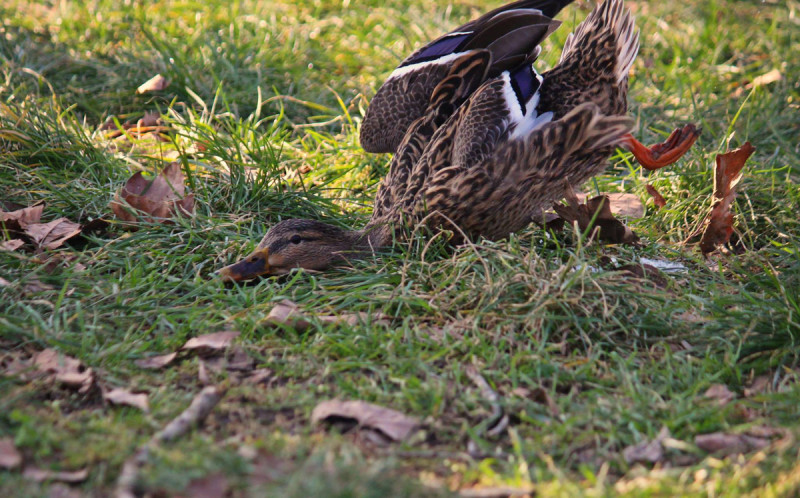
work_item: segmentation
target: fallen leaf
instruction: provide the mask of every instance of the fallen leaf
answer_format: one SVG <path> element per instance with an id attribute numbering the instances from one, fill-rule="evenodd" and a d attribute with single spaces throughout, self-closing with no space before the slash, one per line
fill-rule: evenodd
<path id="1" fill-rule="evenodd" d="M 242 378 L 243 382 L 250 384 L 258 384 L 263 383 L 272 378 L 274 373 L 271 369 L 265 368 L 260 368 L 256 369 L 243 379 Z"/>
<path id="2" fill-rule="evenodd" d="M 662 427 L 655 439 L 651 441 L 644 441 L 636 445 L 626 447 L 623 451 L 623 456 L 627 463 L 630 464 L 642 462 L 657 463 L 662 461 L 664 455 L 663 440 L 671 435 L 667 427 Z"/>
<path id="3" fill-rule="evenodd" d="M 0 242 L 0 250 L 9 251 L 14 251 L 24 245 L 24 241 L 20 239 L 13 239 Z"/>
<path id="4" fill-rule="evenodd" d="M 552 398 L 547 390 L 541 387 L 537 387 L 531 390 L 526 388 L 518 387 L 511 391 L 516 395 L 546 406 L 553 417 L 557 417 L 560 413 L 558 406 Z"/>
<path id="5" fill-rule="evenodd" d="M 11 282 L 10 282 L 4 278 L 0 277 L 0 287 L 4 287 L 12 285 L 11 284 Z"/>
<path id="6" fill-rule="evenodd" d="M 0 211 L 0 220 L 3 226 L 7 230 L 13 229 L 8 226 L 15 227 L 18 231 L 20 226 L 39 222 L 43 213 L 44 203 L 16 210 L 10 212 Z"/>
<path id="7" fill-rule="evenodd" d="M 133 393 L 125 389 L 120 388 L 116 388 L 103 393 L 103 398 L 113 404 L 131 406 L 139 409 L 145 412 L 149 412 L 149 403 L 147 394 L 143 393 Z"/>
<path id="8" fill-rule="evenodd" d="M 658 192 L 654 186 L 647 184 L 645 187 L 648 194 L 650 194 L 653 199 L 656 209 L 662 208 L 662 207 L 666 206 L 666 201 L 662 195 Z"/>
<path id="9" fill-rule="evenodd" d="M 770 84 L 779 81 L 783 79 L 781 72 L 777 69 L 773 69 L 768 72 L 754 78 L 747 88 L 758 87 Z"/>
<path id="10" fill-rule="evenodd" d="M 229 347 L 234 339 L 241 334 L 237 331 L 226 331 L 203 335 L 189 339 L 180 350 L 194 351 L 202 355 L 212 353 L 223 350 Z"/>
<path id="11" fill-rule="evenodd" d="M 95 379 L 94 374 L 91 368 L 87 368 L 78 360 L 61 354 L 55 350 L 48 348 L 38 353 L 33 359 L 33 364 L 40 372 L 52 374 L 55 380 L 72 388 L 78 388 L 80 393 L 86 393 L 93 387 Z"/>
<path id="12" fill-rule="evenodd" d="M 734 216 L 730 209 L 736 193 L 735 188 L 741 178 L 741 171 L 748 158 L 756 149 L 747 141 L 742 147 L 716 156 L 716 165 L 714 175 L 714 185 L 713 202 L 711 210 L 705 221 L 705 227 L 699 245 L 701 252 L 705 255 L 714 251 L 717 246 L 728 242 L 733 232 L 733 224 Z"/>
<path id="13" fill-rule="evenodd" d="M 580 230 L 585 231 L 591 226 L 590 236 L 593 237 L 597 233 L 598 238 L 608 243 L 636 243 L 639 239 L 631 230 L 612 215 L 608 196 L 598 196 L 588 200 L 585 204 L 580 204 L 571 186 L 567 185 L 565 196 L 568 205 L 557 203 L 552 208 L 569 224 L 577 223 Z"/>
<path id="14" fill-rule="evenodd" d="M 18 467 L 22 464 L 22 456 L 16 448 L 14 444 L 13 438 L 0 438 L 0 468 L 8 470 L 12 470 Z"/>
<path id="15" fill-rule="evenodd" d="M 39 249 L 54 249 L 59 247 L 69 239 L 77 235 L 81 232 L 81 226 L 62 217 L 47 223 L 34 223 L 23 226 L 24 233 L 29 237 Z"/>
<path id="16" fill-rule="evenodd" d="M 162 355 L 152 356 L 133 361 L 135 365 L 141 368 L 150 369 L 160 369 L 170 364 L 176 357 L 178 353 L 175 352 Z"/>
<path id="17" fill-rule="evenodd" d="M 299 308 L 297 304 L 289 300 L 283 300 L 275 305 L 265 319 L 260 322 L 260 326 L 285 326 L 299 332 L 303 332 L 308 329 L 311 324 L 307 318 Z M 345 313 L 338 315 L 320 315 L 314 317 L 324 324 L 331 325 L 341 325 L 343 324 L 353 326 L 366 323 L 377 324 L 389 324 L 389 317 L 381 313 L 373 313 L 359 312 L 357 313 Z"/>
<path id="18" fill-rule="evenodd" d="M 149 92 L 160 91 L 166 89 L 169 83 L 167 79 L 160 74 L 157 74 L 139 86 L 136 91 L 137 94 L 143 94 Z"/>
<path id="19" fill-rule="evenodd" d="M 621 265 L 615 269 L 631 276 L 652 282 L 659 288 L 666 288 L 669 284 L 669 279 L 663 275 L 659 269 L 649 264 L 641 263 L 643 264 L 633 264 Z"/>
<path id="20" fill-rule="evenodd" d="M 717 432 L 713 433 L 695 436 L 695 444 L 702 450 L 722 456 L 744 453 L 750 450 L 748 443 L 739 435 Z"/>
<path id="21" fill-rule="evenodd" d="M 304 319 L 302 313 L 296 303 L 289 300 L 283 300 L 275 305 L 270 311 L 269 315 L 259 324 L 263 326 L 271 326 L 282 325 L 293 329 L 298 332 L 303 332 L 311 325 L 308 321 Z"/>
<path id="22" fill-rule="evenodd" d="M 726 385 L 720 384 L 713 384 L 704 392 L 704 397 L 715 400 L 719 406 L 723 406 L 736 398 L 736 394 L 730 391 Z"/>
<path id="23" fill-rule="evenodd" d="M 83 469 L 76 471 L 53 471 L 27 466 L 23 472 L 23 476 L 36 482 L 53 481 L 72 483 L 79 483 L 85 481 L 88 476 L 88 469 Z"/>
<path id="24" fill-rule="evenodd" d="M 128 180 L 123 188 L 115 194 L 114 199 L 110 204 L 111 209 L 119 219 L 129 222 L 135 222 L 139 220 L 139 216 L 129 211 L 125 204 L 146 215 L 141 219 L 151 222 L 155 219 L 168 219 L 178 214 L 191 215 L 194 211 L 194 194 L 184 195 L 185 189 L 185 179 L 179 163 L 173 162 L 166 166 L 159 175 L 151 181 L 147 180 L 141 172 L 137 172 Z"/>
<path id="25" fill-rule="evenodd" d="M 771 377 L 766 375 L 762 375 L 757 377 L 756 377 L 750 385 L 744 389 L 744 397 L 751 397 L 766 392 L 770 389 Z"/>
<path id="26" fill-rule="evenodd" d="M 638 195 L 629 193 L 610 193 L 600 197 L 607 197 L 610 203 L 610 208 L 611 214 L 618 216 L 625 216 L 633 218 L 642 218 L 644 215 L 644 207 Z M 579 202 L 586 203 L 588 195 L 581 193 L 577 193 L 576 196 Z"/>
<path id="27" fill-rule="evenodd" d="M 407 416 L 397 411 L 362 401 L 343 401 L 334 399 L 319 403 L 312 412 L 311 419 L 312 423 L 318 423 L 324 421 L 330 422 L 339 419 L 348 419 L 353 420 L 361 426 L 378 431 L 393 441 L 403 441 L 419 426 L 419 421 L 415 418 Z"/>

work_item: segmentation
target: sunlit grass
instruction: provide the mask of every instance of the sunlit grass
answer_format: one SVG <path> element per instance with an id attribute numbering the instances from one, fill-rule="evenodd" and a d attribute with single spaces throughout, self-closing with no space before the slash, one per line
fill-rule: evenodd
<path id="1" fill-rule="evenodd" d="M 740 432 L 758 424 L 785 428 L 797 436 L 800 251 L 798 167 L 800 163 L 798 3 L 722 0 L 676 3 L 632 2 L 643 43 L 631 77 L 630 108 L 642 141 L 657 141 L 682 122 L 695 121 L 705 129 L 697 145 L 677 165 L 647 175 L 622 152 L 588 190 L 633 192 L 646 199 L 645 184 L 655 185 L 669 205 L 630 224 L 646 240 L 645 248 L 586 245 L 575 233 L 551 234 L 533 226 L 501 242 L 482 241 L 452 250 L 423 236 L 349 267 L 322 274 L 303 273 L 225 288 L 213 272 L 246 253 L 278 219 L 306 216 L 353 228 L 365 223 L 389 158 L 365 154 L 358 145 L 358 128 L 369 98 L 398 61 L 413 48 L 492 6 L 401 1 L 183 2 L 11 2 L 0 7 L 0 130 L 14 131 L 0 138 L 0 200 L 26 205 L 45 201 L 45 221 L 64 216 L 82 223 L 109 217 L 112 195 L 135 170 L 155 171 L 169 160 L 179 159 L 198 200 L 196 216 L 171 225 L 147 224 L 130 233 L 116 225 L 60 247 L 88 268 L 47 272 L 31 253 L 0 251 L 0 276 L 12 283 L 0 289 L 0 345 L 10 353 L 53 347 L 86 363 L 110 386 L 131 386 L 149 393 L 153 413 L 146 415 L 41 383 L 0 378 L 0 436 L 12 436 L 28 461 L 43 467 L 92 469 L 83 492 L 109 494 L 124 458 L 185 406 L 199 388 L 197 359 L 189 359 L 154 375 L 132 363 L 149 353 L 174 351 L 194 334 L 239 329 L 243 346 L 278 379 L 267 387 L 234 386 L 202 431 L 159 450 L 143 473 L 145 489 L 175 493 L 206 473 L 223 471 L 239 490 L 247 487 L 247 448 L 257 448 L 287 463 L 275 480 L 249 492 L 285 496 L 417 496 L 476 486 L 535 486 L 542 495 L 790 495 L 797 490 L 797 442 L 725 460 L 708 456 L 692 444 L 696 435 L 717 431 Z M 312 428 L 308 416 L 317 402 L 333 397 L 361 399 L 393 407 L 425 420 L 424 441 L 378 449 Z M 685 241 L 709 208 L 714 155 L 747 140 L 757 148 L 740 185 L 736 205 L 738 236 L 746 252 L 704 259 Z M 307 334 L 260 326 L 275 302 L 289 298 L 311 313 L 381 312 L 392 322 L 335 327 L 315 323 Z M 502 397 L 513 428 L 499 439 L 484 438 L 475 429 L 491 410 L 464 372 L 474 364 Z M 148 111 L 162 115 L 170 141 L 157 143 L 108 139 L 102 123 L 135 121 Z M 681 261 L 689 270 L 668 276 L 664 287 L 607 268 L 606 258 L 634 264 L 642 257 Z M 654 437 L 664 426 L 677 442 L 657 468 L 626 464 L 622 449 Z M 585 1 L 562 12 L 563 26 L 545 44 L 540 67 L 555 65 L 566 35 L 589 11 Z M 770 390 L 720 407 L 702 395 L 711 384 L 723 383 L 740 395 L 758 374 L 770 376 Z M 25 481 L 18 473 L 2 472 L 0 494 L 48 495 L 48 488 Z M 162 93 L 136 95 L 136 87 L 158 72 L 172 81 Z M 748 84 L 776 68 L 783 78 L 758 88 Z M 35 277 L 53 289 L 26 294 L 25 283 Z M 465 456 L 468 440 L 487 452 L 485 459 Z M 523 390 L 548 392 L 556 411 Z"/>

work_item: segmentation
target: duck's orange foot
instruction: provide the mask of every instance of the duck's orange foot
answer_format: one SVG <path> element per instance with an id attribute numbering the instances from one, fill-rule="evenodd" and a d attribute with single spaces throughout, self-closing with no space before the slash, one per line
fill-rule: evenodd
<path id="1" fill-rule="evenodd" d="M 699 136 L 701 129 L 697 128 L 694 124 L 688 124 L 683 127 L 675 129 L 666 141 L 649 147 L 644 145 L 629 134 L 625 137 L 622 145 L 634 154 L 634 156 L 644 169 L 651 170 L 655 170 L 673 163 L 686 153 L 695 142 Z"/>

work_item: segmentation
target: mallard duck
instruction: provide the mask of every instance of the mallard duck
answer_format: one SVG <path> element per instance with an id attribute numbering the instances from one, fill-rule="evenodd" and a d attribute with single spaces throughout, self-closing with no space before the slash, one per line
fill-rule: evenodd
<path id="1" fill-rule="evenodd" d="M 628 72 L 638 49 L 638 36 L 629 13 L 620 0 L 607 0 L 596 8 L 568 39 L 560 63 L 552 70 L 540 75 L 532 68 L 542 40 L 559 25 L 547 13 L 555 15 L 568 1 L 521 1 L 502 7 L 435 40 L 407 58 L 377 92 L 362 123 L 361 140 L 367 151 L 396 151 L 376 198 L 372 216 L 363 230 L 346 231 L 318 221 L 291 219 L 282 221 L 270 229 L 254 252 L 244 259 L 219 271 L 223 279 L 237 281 L 264 275 L 284 274 L 297 267 L 318 270 L 388 245 L 405 234 L 405 229 L 421 224 L 434 229 L 453 229 L 453 244 L 467 237 L 502 238 L 530 223 L 532 215 L 561 198 L 568 184 L 578 185 L 603 169 L 615 146 L 623 146 L 638 152 L 649 167 L 659 166 L 693 141 L 692 133 L 678 132 L 665 144 L 652 148 L 632 146 L 632 120 L 625 116 Z M 399 105 L 408 94 L 418 95 L 413 104 Z"/>

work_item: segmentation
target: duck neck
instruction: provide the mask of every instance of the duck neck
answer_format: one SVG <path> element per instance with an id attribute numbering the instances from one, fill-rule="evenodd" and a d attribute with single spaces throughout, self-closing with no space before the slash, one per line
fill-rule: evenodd
<path id="1" fill-rule="evenodd" d="M 358 252 L 372 252 L 377 249 L 390 245 L 392 241 L 392 234 L 389 225 L 385 223 L 377 223 L 369 222 L 364 229 L 353 231 L 348 231 L 348 237 L 352 244 L 352 248 Z"/>

